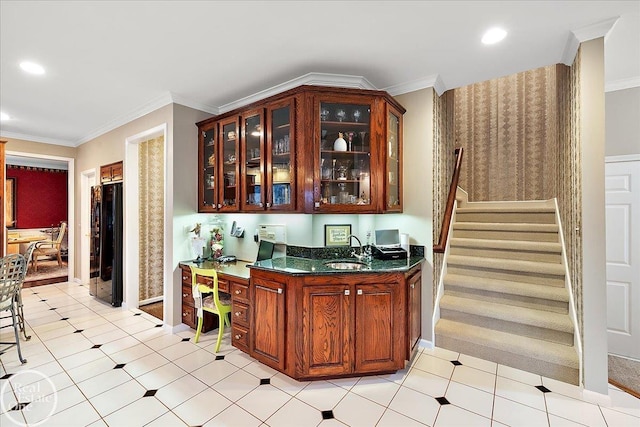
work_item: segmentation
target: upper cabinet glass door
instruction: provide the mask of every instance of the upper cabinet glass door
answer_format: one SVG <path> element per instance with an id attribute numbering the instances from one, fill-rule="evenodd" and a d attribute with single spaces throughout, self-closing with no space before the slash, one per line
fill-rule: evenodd
<path id="1" fill-rule="evenodd" d="M 200 144 L 201 149 L 200 158 L 200 166 L 203 172 L 200 176 L 202 181 L 199 186 L 200 190 L 200 211 L 213 211 L 217 209 L 216 184 L 216 176 L 217 170 L 216 166 L 217 152 L 216 154 L 217 146 L 218 130 L 217 123 L 214 123 L 210 126 L 202 130 L 201 135 L 202 140 Z"/>
<path id="2" fill-rule="evenodd" d="M 242 145 L 243 159 L 242 176 L 243 200 L 242 209 L 247 211 L 254 210 L 260 210 L 264 208 L 264 164 L 264 116 L 262 112 L 253 111 L 245 114 L 241 117 L 243 138 Z"/>
<path id="3" fill-rule="evenodd" d="M 270 107 L 268 115 L 270 122 L 270 166 L 269 173 L 270 181 L 269 197 L 267 205 L 271 210 L 287 210 L 293 208 L 294 193 L 295 189 L 294 173 L 295 169 L 294 160 L 293 122 L 292 118 L 293 108 L 293 100 L 288 100 Z"/>
<path id="4" fill-rule="evenodd" d="M 332 102 L 320 102 L 319 108 L 320 138 L 319 144 L 320 150 L 319 162 L 320 190 L 320 202 L 315 205 L 324 210 L 356 211 L 369 209 L 372 203 L 371 170 L 371 104 Z"/>
<path id="5" fill-rule="evenodd" d="M 220 151 L 222 170 L 222 184 L 220 187 L 218 206 L 220 210 L 238 210 L 238 198 L 239 154 L 239 143 L 238 125 L 236 117 L 225 122 L 221 122 L 221 133 L 220 138 L 222 142 L 222 146 Z"/>
<path id="6" fill-rule="evenodd" d="M 387 151 L 386 178 L 386 211 L 402 211 L 402 167 L 401 163 L 402 155 L 401 135 L 402 129 L 402 115 L 393 109 L 389 107 L 387 117 Z"/>

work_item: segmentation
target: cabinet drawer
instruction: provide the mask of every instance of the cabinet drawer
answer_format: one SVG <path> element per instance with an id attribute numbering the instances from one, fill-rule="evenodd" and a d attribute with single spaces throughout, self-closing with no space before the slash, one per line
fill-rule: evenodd
<path id="1" fill-rule="evenodd" d="M 232 346 L 243 349 L 248 351 L 249 347 L 249 337 L 248 330 L 236 324 L 232 324 Z"/>
<path id="2" fill-rule="evenodd" d="M 191 286 L 192 277 L 190 269 L 182 269 L 182 282 L 184 285 L 188 285 Z"/>
<path id="3" fill-rule="evenodd" d="M 233 282 L 231 285 L 231 292 L 232 300 L 236 301 L 240 301 L 244 302 L 248 304 L 249 302 L 249 292 L 248 294 L 249 286 L 238 283 Z"/>
<path id="4" fill-rule="evenodd" d="M 184 304 L 182 306 L 182 322 L 192 328 L 197 328 L 197 321 L 196 312 L 194 307 Z"/>
<path id="5" fill-rule="evenodd" d="M 218 278 L 218 287 L 220 292 L 224 292 L 228 293 L 229 291 L 229 283 L 227 280 Z M 212 279 L 208 277 L 198 276 L 197 279 L 197 283 L 205 285 L 211 288 L 213 288 L 213 281 Z"/>
<path id="6" fill-rule="evenodd" d="M 192 294 L 192 288 L 191 286 L 183 285 L 182 288 L 182 298 L 183 304 L 192 305 L 194 305 L 194 302 Z"/>
<path id="7" fill-rule="evenodd" d="M 248 326 L 249 318 L 249 306 L 243 303 L 232 300 L 232 323 L 236 322 L 242 325 Z"/>

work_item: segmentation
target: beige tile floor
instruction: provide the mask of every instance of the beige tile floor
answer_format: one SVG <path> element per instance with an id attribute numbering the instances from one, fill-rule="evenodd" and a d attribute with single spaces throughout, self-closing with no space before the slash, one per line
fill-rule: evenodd
<path id="1" fill-rule="evenodd" d="M 266 426 L 274 427 L 349 426 L 409 427 L 414 426 L 640 426 L 640 401 L 610 386 L 611 406 L 605 407 L 582 401 L 580 388 L 537 375 L 438 348 L 421 350 L 410 366 L 392 375 L 309 382 L 298 382 L 265 366 L 230 346 L 227 335 L 219 353 L 213 353 L 217 332 L 205 333 L 198 344 L 193 343 L 193 330 L 171 334 L 160 325 L 158 320 L 140 311 L 113 308 L 90 297 L 87 287 L 68 282 L 22 290 L 31 341 L 22 341 L 22 350 L 29 363 L 20 365 L 14 347 L 0 355 L 0 427 L 31 425 L 56 426 Z M 12 338 L 12 329 L 6 328 L 0 331 L 2 342 Z"/>

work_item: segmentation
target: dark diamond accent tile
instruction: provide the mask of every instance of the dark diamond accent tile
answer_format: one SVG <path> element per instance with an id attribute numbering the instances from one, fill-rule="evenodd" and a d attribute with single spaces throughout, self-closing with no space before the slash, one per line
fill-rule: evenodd
<path id="1" fill-rule="evenodd" d="M 83 332 L 83 329 L 79 329 L 79 330 L 74 331 L 74 333 L 79 333 Z"/>
<path id="2" fill-rule="evenodd" d="M 5 376 L 0 377 L 0 379 L 5 380 L 9 378 L 15 374 L 12 373 L 8 373 L 4 375 Z"/>
<path id="3" fill-rule="evenodd" d="M 134 316 L 140 316 L 141 314 L 142 313 L 138 313 L 134 314 Z"/>
<path id="4" fill-rule="evenodd" d="M 266 385 L 270 384 L 270 378 L 263 378 L 265 379 L 260 379 L 260 385 Z"/>
<path id="5" fill-rule="evenodd" d="M 150 397 L 154 396 L 157 392 L 159 390 L 147 390 L 143 396 L 144 397 Z"/>
<path id="6" fill-rule="evenodd" d="M 435 398 L 440 405 L 447 405 L 451 403 L 445 398 L 447 397 L 439 397 Z"/>
<path id="7" fill-rule="evenodd" d="M 450 362 L 452 363 L 452 364 L 456 366 L 460 366 L 463 364 L 457 360 L 454 360 Z"/>
<path id="8" fill-rule="evenodd" d="M 182 342 L 186 342 L 190 341 L 190 338 L 184 338 L 183 337 Z"/>
<path id="9" fill-rule="evenodd" d="M 51 308 L 48 310 L 53 311 L 51 310 L 55 310 L 58 308 Z"/>
<path id="10" fill-rule="evenodd" d="M 45 299 L 41 299 L 41 302 L 45 302 L 48 300 Z"/>
<path id="11" fill-rule="evenodd" d="M 70 319 L 68 317 L 64 317 L 59 320 L 63 321 L 68 320 Z"/>
<path id="12" fill-rule="evenodd" d="M 5 354 L 5 351 L 0 351 L 0 356 Z"/>
<path id="13" fill-rule="evenodd" d="M 160 324 L 155 325 L 156 328 L 162 327 L 164 325 Z"/>
<path id="14" fill-rule="evenodd" d="M 544 393 L 548 393 L 552 391 L 550 390 L 544 386 L 543 385 L 539 385 L 534 387 L 538 389 L 538 390 Z"/>
<path id="15" fill-rule="evenodd" d="M 225 356 L 223 355 L 216 355 L 215 359 L 216 361 L 219 360 L 224 360 Z"/>
<path id="16" fill-rule="evenodd" d="M 121 369 L 127 364 L 116 364 L 114 368 L 112 369 Z"/>
<path id="17" fill-rule="evenodd" d="M 101 344 L 98 344 L 94 345 L 90 348 L 93 349 L 97 349 L 101 347 L 103 345 Z"/>
<path id="18" fill-rule="evenodd" d="M 334 418 L 334 415 L 332 410 L 325 410 L 321 412 L 323 420 L 332 419 Z"/>
<path id="19" fill-rule="evenodd" d="M 23 409 L 28 406 L 31 402 L 20 402 L 10 409 L 10 411 L 18 411 Z"/>

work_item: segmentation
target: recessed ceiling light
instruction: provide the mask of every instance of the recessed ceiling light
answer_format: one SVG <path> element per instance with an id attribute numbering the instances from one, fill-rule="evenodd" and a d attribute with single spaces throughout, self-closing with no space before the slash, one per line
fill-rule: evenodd
<path id="1" fill-rule="evenodd" d="M 0 121 L 6 121 L 10 119 L 10 116 L 7 114 L 3 112 L 0 112 Z"/>
<path id="2" fill-rule="evenodd" d="M 506 31 L 500 28 L 495 27 L 488 30 L 483 36 L 481 40 L 483 44 L 493 44 L 497 43 L 502 40 L 506 37 L 507 33 Z"/>
<path id="3" fill-rule="evenodd" d="M 44 68 L 40 65 L 36 63 L 27 61 L 24 61 L 19 64 L 23 71 L 24 71 L 31 74 L 40 75 L 44 74 L 45 72 Z"/>

